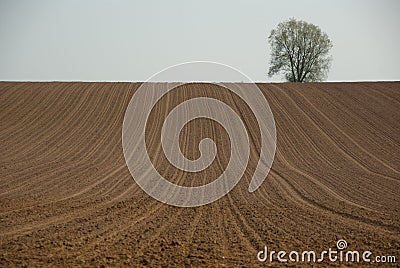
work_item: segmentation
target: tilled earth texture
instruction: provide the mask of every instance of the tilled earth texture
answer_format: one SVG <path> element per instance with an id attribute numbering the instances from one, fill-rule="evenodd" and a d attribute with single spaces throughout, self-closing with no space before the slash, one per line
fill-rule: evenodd
<path id="1" fill-rule="evenodd" d="M 174 207 L 155 200 L 140 188 L 127 169 L 122 146 L 122 130 L 125 111 L 140 83 L 0 82 L 0 266 L 83 266 L 218 267 L 319 266 L 388 266 L 390 264 L 330 262 L 326 257 L 322 263 L 300 262 L 281 263 L 277 260 L 260 262 L 256 255 L 267 246 L 269 251 L 314 251 L 319 253 L 330 248 L 338 251 L 336 241 L 343 239 L 347 242 L 347 250 L 372 251 L 371 260 L 376 256 L 396 256 L 398 266 L 400 257 L 400 82 L 354 83 L 257 84 L 270 104 L 276 123 L 277 145 L 272 169 L 261 186 L 253 194 L 247 190 L 259 158 L 260 144 L 259 125 L 248 105 L 234 93 L 213 84 L 201 83 L 180 86 L 166 94 L 152 110 L 146 128 L 146 143 L 149 157 L 157 170 L 165 179 L 179 185 L 196 186 L 207 184 L 219 176 L 228 165 L 230 154 L 230 140 L 224 127 L 210 119 L 200 118 L 187 123 L 180 133 L 180 149 L 189 160 L 199 158 L 199 142 L 205 138 L 212 138 L 217 146 L 217 156 L 208 169 L 195 173 L 178 170 L 168 162 L 161 145 L 160 134 L 164 119 L 175 106 L 188 99 L 205 96 L 223 101 L 237 113 L 246 126 L 250 142 L 250 159 L 244 175 L 232 191 L 213 203 L 198 207 Z"/>

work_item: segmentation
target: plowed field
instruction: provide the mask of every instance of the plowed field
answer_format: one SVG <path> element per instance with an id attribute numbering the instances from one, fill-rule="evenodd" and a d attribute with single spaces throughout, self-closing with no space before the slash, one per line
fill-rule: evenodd
<path id="1" fill-rule="evenodd" d="M 121 141 L 122 125 L 126 108 L 139 83 L 94 83 L 56 82 L 44 83 L 0 82 L 0 266 L 70 266 L 74 265 L 141 266 L 241 266 L 249 267 L 275 265 L 280 262 L 259 262 L 256 254 L 266 246 L 271 250 L 297 251 L 312 250 L 319 252 L 336 247 L 336 240 L 345 239 L 349 250 L 372 251 L 374 255 L 399 255 L 400 243 L 400 82 L 354 83 L 258 84 L 269 103 L 276 122 L 277 142 L 275 159 L 271 170 L 263 184 L 253 194 L 247 191 L 257 161 L 260 142 L 257 124 L 250 109 L 233 93 L 211 84 L 191 84 L 182 86 L 164 96 L 152 112 L 146 132 L 146 142 L 150 157 L 160 174 L 177 185 L 196 186 L 208 183 L 222 173 L 229 160 L 229 138 L 223 127 L 208 119 L 193 120 L 183 128 L 180 137 L 181 151 L 191 160 L 199 157 L 198 145 L 201 138 L 210 137 L 217 143 L 217 158 L 206 170 L 196 173 L 183 172 L 173 167 L 164 156 L 159 135 L 163 120 L 175 105 L 189 98 L 201 96 L 213 97 L 227 103 L 244 121 L 250 137 L 251 157 L 244 176 L 231 192 L 214 203 L 194 208 L 173 207 L 157 201 L 145 193 L 133 180 L 125 163 Z"/>

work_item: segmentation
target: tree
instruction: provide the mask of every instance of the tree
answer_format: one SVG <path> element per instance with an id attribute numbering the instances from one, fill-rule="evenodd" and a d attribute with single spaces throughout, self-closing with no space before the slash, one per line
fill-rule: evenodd
<path id="1" fill-rule="evenodd" d="M 332 43 L 326 33 L 322 32 L 319 27 L 304 21 L 298 21 L 292 18 L 287 21 L 279 23 L 276 29 L 272 30 L 268 39 L 272 49 L 270 67 L 268 73 L 269 77 L 279 73 L 283 73 L 287 81 L 292 82 L 305 82 L 322 81 L 326 79 L 329 70 L 331 59 L 329 52 L 332 47 Z"/>

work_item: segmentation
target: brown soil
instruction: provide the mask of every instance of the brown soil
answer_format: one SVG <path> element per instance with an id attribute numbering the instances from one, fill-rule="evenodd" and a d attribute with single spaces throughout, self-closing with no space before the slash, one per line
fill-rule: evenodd
<path id="1" fill-rule="evenodd" d="M 277 129 L 277 151 L 271 172 L 260 188 L 252 194 L 247 191 L 258 158 L 259 134 L 255 118 L 247 106 L 236 96 L 215 86 L 204 84 L 190 84 L 170 93 L 155 108 L 150 118 L 153 124 L 146 129 L 146 139 L 152 161 L 163 176 L 180 185 L 201 185 L 221 174 L 229 159 L 229 139 L 224 129 L 213 121 L 202 119 L 189 123 L 180 134 L 182 151 L 191 159 L 199 157 L 198 142 L 205 137 L 211 137 L 217 142 L 218 149 L 217 159 L 207 170 L 193 174 L 177 171 L 164 157 L 159 137 L 162 121 L 173 106 L 188 98 L 205 95 L 220 99 L 235 109 L 246 123 L 251 139 L 251 160 L 244 177 L 230 193 L 214 203 L 196 208 L 179 208 L 160 203 L 142 191 L 133 180 L 126 166 L 122 150 L 121 135 L 124 112 L 131 97 L 140 83 L 24 83 L 2 82 L 0 86 L 0 266 L 101 266 L 191 266 L 264 267 L 272 264 L 257 261 L 257 253 L 266 246 L 271 250 L 299 251 L 312 250 L 319 252 L 335 246 L 338 239 L 346 239 L 349 250 L 370 250 L 375 255 L 400 255 L 400 82 L 356 83 L 259 84 L 273 111 Z"/>

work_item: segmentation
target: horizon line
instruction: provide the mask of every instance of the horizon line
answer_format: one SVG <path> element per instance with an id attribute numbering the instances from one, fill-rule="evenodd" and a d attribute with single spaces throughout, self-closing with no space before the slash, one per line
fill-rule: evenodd
<path id="1" fill-rule="evenodd" d="M 252 83 L 266 84 L 271 83 L 329 83 L 353 83 L 374 82 L 400 82 L 400 80 L 336 80 L 326 81 L 304 82 L 300 82 L 278 81 L 254 81 L 250 82 L 242 81 L 197 81 L 152 81 L 147 83 L 245 83 L 245 84 Z M 55 83 L 57 82 L 61 82 L 65 83 L 70 82 L 93 83 L 93 82 L 110 83 L 146 83 L 145 81 L 121 80 L 0 80 L 0 82 L 39 82 L 37 83 L 44 82 L 51 82 Z"/>

